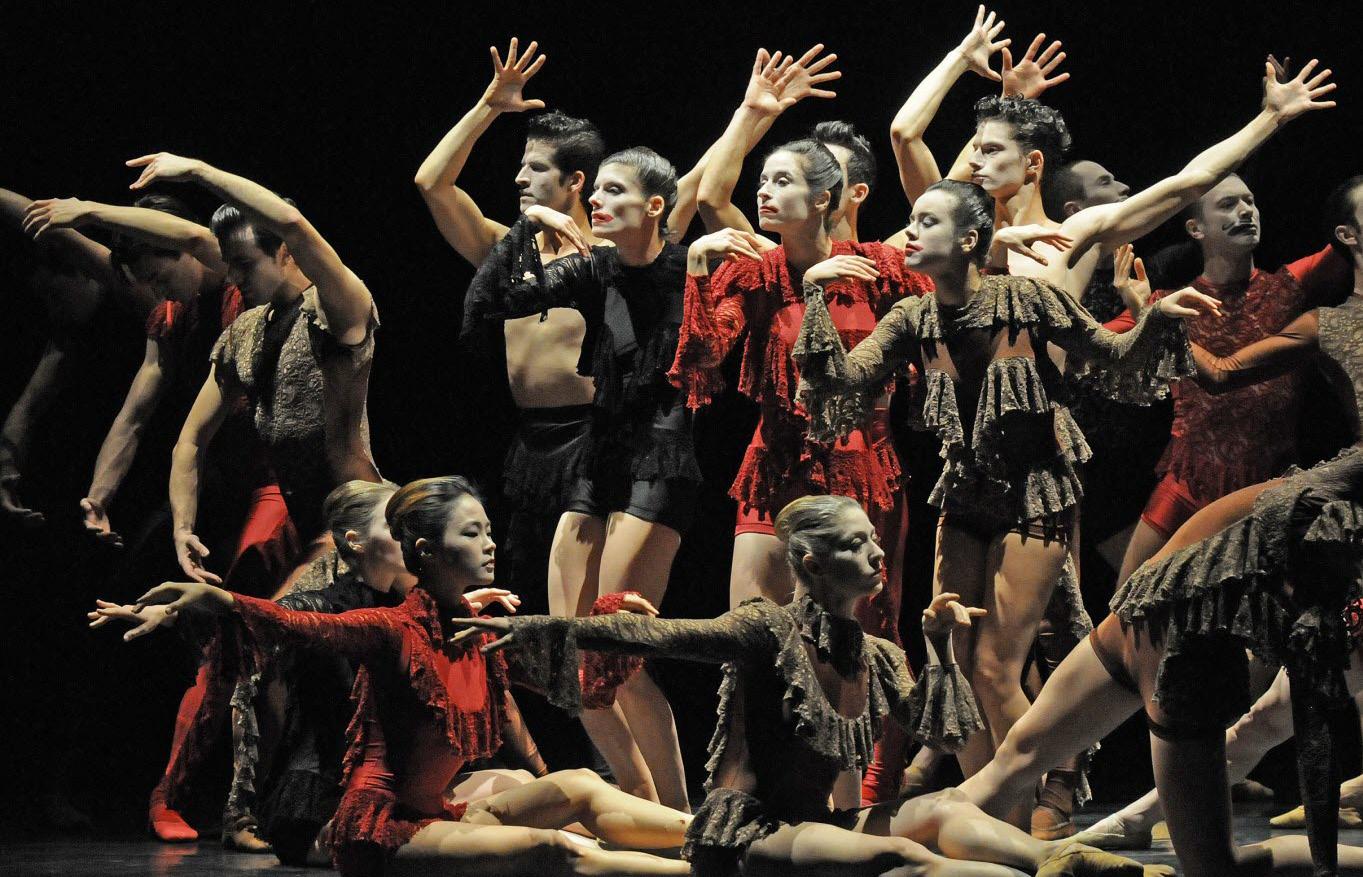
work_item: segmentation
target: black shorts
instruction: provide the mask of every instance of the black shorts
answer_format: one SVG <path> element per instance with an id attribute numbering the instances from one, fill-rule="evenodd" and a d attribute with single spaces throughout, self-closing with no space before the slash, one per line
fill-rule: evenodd
<path id="1" fill-rule="evenodd" d="M 643 520 L 668 527 L 682 534 L 689 529 L 695 518 L 699 499 L 699 483 L 681 478 L 633 479 L 625 466 L 613 472 L 598 467 L 595 472 L 580 477 L 573 487 L 565 510 L 603 518 L 614 512 L 622 512 Z"/>

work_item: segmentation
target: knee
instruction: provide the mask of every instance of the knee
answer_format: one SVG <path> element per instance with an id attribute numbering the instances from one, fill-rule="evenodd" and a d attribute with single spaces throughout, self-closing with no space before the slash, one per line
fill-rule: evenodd
<path id="1" fill-rule="evenodd" d="M 585 768 L 578 768 L 559 771 L 549 775 L 571 802 L 578 803 L 587 800 L 603 789 L 608 788 L 604 780 L 592 770 Z"/>
<path id="2" fill-rule="evenodd" d="M 997 702 L 1012 693 L 1014 689 L 1020 690 L 1021 668 L 1016 663 L 1002 659 L 996 654 L 990 651 L 981 652 L 977 650 L 971 675 L 971 682 L 976 691 Z"/>

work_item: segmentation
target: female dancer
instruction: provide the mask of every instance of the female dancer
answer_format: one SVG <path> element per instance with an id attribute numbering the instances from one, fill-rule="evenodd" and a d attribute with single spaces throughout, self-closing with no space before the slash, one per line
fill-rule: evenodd
<path id="1" fill-rule="evenodd" d="M 674 358 L 681 316 L 685 250 L 666 240 L 666 223 L 677 194 L 676 168 L 652 150 L 637 146 L 606 157 L 597 171 L 590 205 L 593 234 L 614 243 L 615 247 L 590 247 L 572 218 L 539 204 L 528 207 L 480 268 L 466 298 L 464 333 L 487 321 L 520 317 L 552 307 L 574 307 L 581 312 L 588 328 L 577 369 L 595 380 L 589 450 L 554 537 L 549 575 L 551 613 L 585 615 L 599 595 L 615 594 L 641 582 L 650 601 L 661 603 L 681 536 L 694 518 L 701 476 L 692 444 L 690 411 L 664 374 Z M 670 705 L 648 674 L 634 673 L 618 692 L 582 715 L 584 724 L 624 790 L 684 811 L 689 808 L 679 744 Z M 579 252 L 543 265 L 535 235 L 540 226 L 574 245 Z M 603 667 L 588 661 L 589 675 Z"/>
<path id="2" fill-rule="evenodd" d="M 1075 466 L 1088 455 L 1084 439 L 1066 409 L 1054 399 L 1062 376 L 1042 350 L 1049 341 L 1083 358 L 1115 366 L 1106 379 L 1134 399 L 1176 374 L 1187 345 L 1173 318 L 1215 309 L 1215 301 L 1191 290 L 1177 293 L 1169 303 L 1149 312 L 1133 331 L 1120 336 L 1103 329 L 1062 290 L 1030 278 L 981 276 L 980 267 L 991 248 L 999 264 L 1007 247 L 1034 254 L 1031 244 L 1040 239 L 1063 249 L 1065 238 L 1040 226 L 1014 227 L 992 236 L 993 201 L 979 186 L 947 180 L 929 188 L 915 204 L 907 232 L 907 265 L 930 276 L 937 289 L 934 295 L 901 300 L 863 343 L 848 354 L 824 304 L 824 290 L 806 274 L 807 311 L 795 351 L 805 383 L 799 398 L 809 412 L 813 434 L 830 440 L 855 428 L 863 409 L 858 396 L 918 354 L 926 372 L 925 424 L 941 436 L 946 467 L 930 499 L 940 510 L 934 592 L 951 591 L 988 605 L 991 613 L 963 645 L 962 665 L 972 682 L 979 680 L 982 706 L 991 734 L 977 736 L 959 756 L 967 776 L 979 769 L 1014 721 L 1025 712 L 1029 703 L 1020 685 L 1026 655 L 1068 552 L 1072 515 L 1080 494 Z M 874 274 L 875 265 L 862 259 L 858 270 Z"/>
<path id="3" fill-rule="evenodd" d="M 1015 867 L 1040 874 L 1142 874 L 1142 866 L 1069 843 L 1040 841 L 984 815 L 953 791 L 862 809 L 829 811 L 829 796 L 840 773 L 865 766 L 888 718 L 920 737 L 951 748 L 981 726 L 967 683 L 951 660 L 951 631 L 984 613 L 961 606 L 954 594 L 939 594 L 923 616 L 923 628 L 935 650 L 925 679 L 917 685 L 910 676 L 903 651 L 888 641 L 861 633 L 854 606 L 883 587 L 883 553 L 866 512 L 851 497 L 822 495 L 799 498 L 779 512 L 776 527 L 796 584 L 794 600 L 784 607 L 756 597 L 714 620 L 664 620 L 625 612 L 574 620 L 540 617 L 460 619 L 455 625 L 504 635 L 485 650 L 520 647 L 527 666 L 559 705 L 573 710 L 580 701 L 576 657 L 579 647 L 724 663 L 718 723 L 711 745 L 707 798 L 688 830 L 684 851 L 696 875 L 733 875 L 739 873 L 881 875 L 906 864 L 905 874 L 1016 875 Z M 998 863 L 950 861 L 925 849 L 926 844 L 948 857 Z"/>
<path id="4" fill-rule="evenodd" d="M 1348 697 L 1343 672 L 1350 652 L 1344 608 L 1357 594 L 1363 527 L 1363 453 L 1359 444 L 1310 470 L 1236 491 L 1198 511 L 1154 557 L 1135 572 L 1113 599 L 1114 613 L 1062 664 L 1033 707 L 1008 736 L 994 761 L 962 787 L 972 800 L 995 812 L 1009 807 L 1046 765 L 1101 738 L 1144 702 L 1150 722 L 1156 781 L 1176 849 L 1189 874 L 1261 874 L 1273 867 L 1305 866 L 1304 844 L 1282 838 L 1236 852 L 1231 844 L 1223 723 L 1245 706 L 1244 645 L 1285 664 L 1291 687 L 1302 774 L 1311 845 L 1318 867 L 1334 868 L 1338 791 L 1322 719 Z M 1355 177 L 1331 196 L 1334 239 L 1353 264 L 1355 293 L 1342 307 L 1310 310 L 1279 333 L 1223 358 L 1195 349 L 1200 379 L 1215 390 L 1276 375 L 1313 353 L 1321 354 L 1338 377 L 1357 435 L 1363 376 L 1363 252 L 1360 242 L 1360 180 Z M 1363 850 L 1342 847 L 1337 854 L 1347 873 L 1363 873 Z M 1227 680 L 1214 687 L 1193 680 Z"/>
<path id="5" fill-rule="evenodd" d="M 388 502 L 385 513 L 390 530 L 401 546 L 404 564 L 418 579 L 399 607 L 354 610 L 336 615 L 281 610 L 278 606 L 201 583 L 167 583 L 150 590 L 137 605 L 170 602 L 164 611 L 171 618 L 195 606 L 235 620 L 242 633 L 247 669 L 259 665 L 270 647 L 305 647 L 335 653 L 363 664 L 356 686 L 357 712 L 349 728 L 350 747 L 344 762 L 346 788 L 325 842 L 341 872 L 349 876 L 436 867 L 482 874 L 508 874 L 546 867 L 577 874 L 686 874 L 685 864 L 640 853 L 607 851 L 572 843 L 554 829 L 577 823 L 615 845 L 665 849 L 680 845 L 690 816 L 613 789 L 589 771 L 562 771 L 476 802 L 446 800 L 445 791 L 466 761 L 493 754 L 500 743 L 507 675 L 503 658 L 446 643 L 448 619 L 470 614 L 462 595 L 471 587 L 491 584 L 495 569 L 495 548 L 485 510 L 467 480 L 455 476 L 420 480 L 404 486 Z M 154 622 L 124 634 L 128 640 L 156 628 Z"/>

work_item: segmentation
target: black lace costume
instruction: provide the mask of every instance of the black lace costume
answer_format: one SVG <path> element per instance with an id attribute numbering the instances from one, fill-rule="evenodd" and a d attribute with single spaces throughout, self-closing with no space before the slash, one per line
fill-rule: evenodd
<path id="1" fill-rule="evenodd" d="M 901 649 L 885 640 L 863 634 L 855 620 L 833 617 L 805 594 L 784 608 L 758 597 L 712 620 L 672 620 L 620 613 L 573 619 L 540 616 L 509 619 L 525 671 L 556 705 L 575 712 L 581 705 L 578 649 L 667 657 L 724 664 L 717 723 L 709 748 L 707 795 L 688 831 L 684 853 L 696 874 L 734 874 L 748 846 L 786 823 L 840 821 L 848 814 L 828 809 L 828 798 L 839 772 L 867 766 L 888 717 L 919 739 L 950 751 L 983 726 L 970 687 L 955 665 L 929 664 L 924 681 L 914 682 Z"/>

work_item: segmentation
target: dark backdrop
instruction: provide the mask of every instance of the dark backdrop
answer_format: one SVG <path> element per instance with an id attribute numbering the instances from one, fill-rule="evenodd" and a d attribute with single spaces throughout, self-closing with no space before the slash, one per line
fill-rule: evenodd
<path id="1" fill-rule="evenodd" d="M 745 4 L 407 4 L 345 15 L 327 3 L 9 4 L 0 40 L 4 134 L 0 139 L 0 185 L 34 197 L 68 195 L 127 202 L 125 159 L 160 149 L 202 158 L 292 196 L 372 289 L 384 316 L 370 398 L 375 453 L 386 476 L 395 480 L 460 470 L 494 486 L 513 420 L 500 375 L 454 351 L 461 294 L 472 272 L 437 234 L 410 180 L 424 155 L 481 93 L 489 78 L 488 44 L 538 37 L 550 60 L 527 91 L 552 107 L 596 120 L 613 148 L 647 143 L 686 169 L 722 130 L 742 91 L 756 46 L 799 51 L 819 40 L 841 55 L 837 100 L 805 102 L 779 121 L 768 143 L 794 137 L 823 117 L 852 119 L 873 139 L 882 178 L 862 217 L 865 237 L 888 236 L 908 214 L 894 175 L 886 128 L 903 98 L 970 25 L 973 3 Z M 1249 172 L 1265 218 L 1260 263 L 1270 267 L 1323 245 L 1316 209 L 1335 182 L 1356 171 L 1363 71 L 1357 56 L 1357 4 L 1249 4 L 1013 2 L 999 4 L 1019 53 L 1038 29 L 1065 41 L 1072 81 L 1046 96 L 1067 115 L 1079 155 L 1096 158 L 1136 188 L 1151 183 L 1250 118 L 1258 107 L 1263 55 L 1318 56 L 1335 70 L 1342 108 L 1302 119 L 1255 157 Z M 172 644 L 115 647 L 85 635 L 78 610 L 107 585 L 117 561 L 77 540 L 75 504 L 139 351 L 136 325 L 111 315 L 77 381 L 48 423 L 43 483 L 31 488 L 52 522 L 43 533 L 6 533 L 0 568 L 14 600 L 6 656 L 6 730 L 33 776 L 0 792 L 21 809 L 59 764 L 70 764 L 82 803 L 99 809 L 143 795 L 154 773 L 187 660 Z M 723 496 L 753 421 L 750 407 L 730 399 L 699 422 L 710 483 L 703 520 L 683 550 L 666 607 L 674 615 L 712 615 L 724 607 L 732 509 Z M 19 281 L 28 265 L 22 240 L 4 235 L 5 319 L 0 329 L 0 405 L 9 406 L 22 388 L 43 341 L 36 308 Z M 504 115 L 479 143 L 461 181 L 491 217 L 510 221 L 525 119 Z M 947 99 L 927 139 L 945 166 L 971 131 L 970 103 L 994 87 L 968 74 Z M 692 768 L 712 725 L 712 675 L 671 680 Z M 1141 755 L 1124 745 L 1110 748 L 1113 795 L 1148 780 Z M 915 516 L 915 579 L 905 591 L 923 594 L 931 518 Z M 163 481 L 130 481 L 122 502 L 150 504 Z M 905 448 L 914 465 L 931 468 L 936 450 L 918 441 Z M 756 161 L 740 183 L 739 204 L 749 202 Z M 921 472 L 915 492 L 921 494 L 935 476 Z"/>

